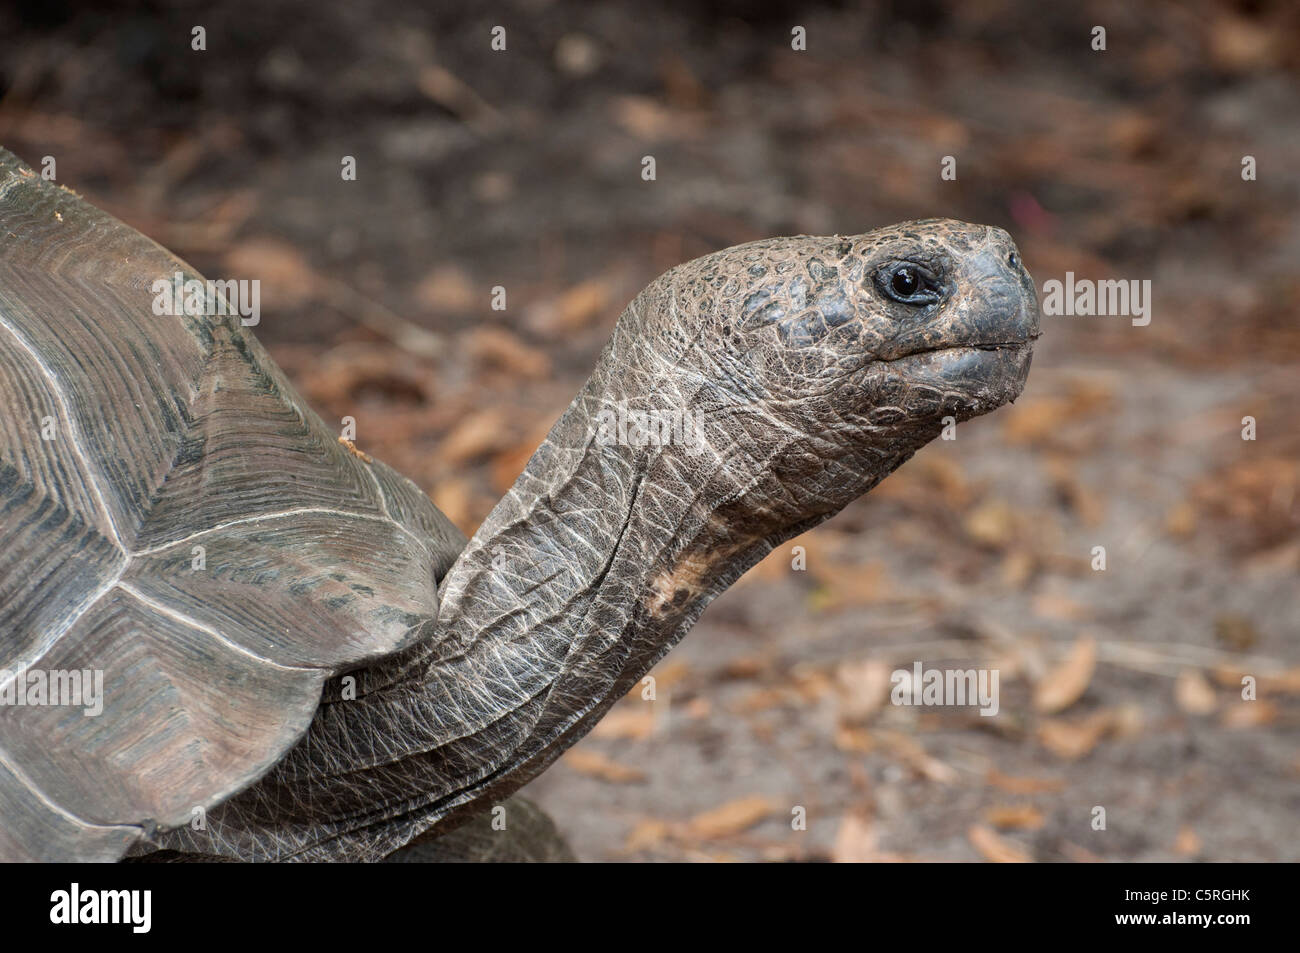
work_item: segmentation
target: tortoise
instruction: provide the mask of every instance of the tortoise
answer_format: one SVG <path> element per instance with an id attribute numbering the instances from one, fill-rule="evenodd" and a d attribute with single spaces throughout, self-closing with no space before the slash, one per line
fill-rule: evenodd
<path id="1" fill-rule="evenodd" d="M 708 603 L 772 548 L 836 514 L 950 425 L 996 409 L 1022 392 L 1039 326 L 1037 295 L 1010 236 L 999 228 L 931 218 L 854 235 L 775 237 L 719 251 L 669 269 L 627 304 L 591 377 L 470 541 L 408 479 L 347 445 L 307 407 L 238 315 L 156 313 L 155 282 L 197 272 L 166 250 L 0 150 L 0 789 L 0 857 L 8 859 L 382 860 L 416 840 L 437 856 L 464 858 L 486 840 L 483 823 L 458 842 L 455 829 L 475 817 L 533 813 L 509 797 L 582 736 L 688 631 Z M 102 678 L 98 713 L 67 694 L 74 675 Z"/>

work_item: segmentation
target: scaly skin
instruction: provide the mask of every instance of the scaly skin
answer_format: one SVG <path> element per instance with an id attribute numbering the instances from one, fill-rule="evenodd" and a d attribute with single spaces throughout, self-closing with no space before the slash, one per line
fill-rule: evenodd
<path id="1" fill-rule="evenodd" d="M 928 219 L 854 236 L 777 238 L 739 246 L 676 267 L 649 285 L 625 310 L 592 376 L 511 489 L 475 535 L 445 580 L 435 638 L 357 675 L 357 698 L 343 701 L 335 679 L 305 738 L 257 784 L 210 813 L 207 832 L 184 829 L 154 836 L 154 847 L 248 859 L 378 859 L 426 831 L 446 830 L 507 797 L 574 743 L 683 636 L 711 600 L 776 545 L 827 519 L 893 471 L 942 430 L 945 416 L 965 421 L 1015 399 L 1026 380 L 1038 327 L 1037 295 L 1009 237 L 999 229 Z M 690 411 L 703 425 L 703 444 L 635 445 L 601 440 L 600 412 L 620 407 L 653 412 Z"/>

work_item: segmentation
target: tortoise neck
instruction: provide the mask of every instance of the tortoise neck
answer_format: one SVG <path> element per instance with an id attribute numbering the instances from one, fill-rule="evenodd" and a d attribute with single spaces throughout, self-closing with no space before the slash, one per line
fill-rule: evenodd
<path id="1" fill-rule="evenodd" d="M 808 456 L 737 438 L 736 411 L 717 410 L 731 426 L 701 449 L 642 441 L 633 433 L 640 421 L 619 429 L 618 412 L 691 402 L 642 383 L 635 395 L 620 375 L 629 362 L 607 353 L 586 385 L 443 580 L 438 621 L 414 648 L 355 673 L 355 695 L 332 681 L 305 739 L 249 794 L 260 804 L 279 804 L 286 796 L 313 807 L 312 845 L 294 851 L 358 851 L 377 858 L 434 827 L 443 830 L 506 799 L 584 735 L 683 636 L 710 601 L 778 543 L 825 520 L 841 506 L 834 496 L 817 503 L 789 492 Z M 880 448 L 874 459 L 822 467 L 832 482 L 870 487 L 910 454 L 913 444 Z M 274 826 L 277 815 L 266 810 L 259 823 Z"/>
<path id="2" fill-rule="evenodd" d="M 637 412 L 691 404 L 695 397 L 657 392 L 645 372 L 634 387 L 620 368 L 646 366 L 619 356 L 618 331 L 594 374 L 444 578 L 436 633 L 402 675 L 407 700 L 395 706 L 401 746 L 422 751 L 403 765 L 420 764 L 421 799 L 433 808 L 424 825 L 495 804 L 526 783 L 581 737 L 677 643 L 712 599 L 779 543 L 831 517 L 843 505 L 834 495 L 817 502 L 788 492 L 808 458 L 779 445 L 746 445 L 733 406 L 712 410 L 731 425 L 694 446 L 690 420 L 658 429 L 659 439 L 647 442 Z M 845 459 L 823 467 L 831 481 L 867 489 L 912 453 L 918 443 L 911 438 L 876 447 L 870 459 Z M 413 724 L 437 723 L 413 740 Z"/>
<path id="3" fill-rule="evenodd" d="M 444 718 L 456 718 L 453 750 L 470 738 L 481 772 L 455 765 L 461 785 L 481 775 L 485 782 L 461 789 L 457 801 L 481 804 L 502 798 L 534 776 L 577 740 L 679 640 L 713 597 L 770 549 L 773 544 L 753 519 L 733 519 L 722 496 L 733 480 L 721 456 L 711 448 L 691 445 L 690 420 L 677 428 L 687 446 L 643 443 L 635 408 L 618 408 L 608 376 L 599 368 L 476 534 L 444 580 L 435 648 L 423 657 L 418 677 L 426 698 L 437 697 Z M 620 429 L 619 415 L 634 417 Z"/>
<path id="4" fill-rule="evenodd" d="M 674 642 L 721 586 L 712 584 L 723 563 L 744 546 L 718 517 L 708 497 L 718 459 L 710 453 L 664 453 L 661 447 L 632 445 L 639 439 L 626 433 L 624 408 L 611 408 L 591 383 L 578 396 L 511 489 L 480 528 L 444 581 L 438 627 L 465 652 L 512 658 L 529 671 L 530 685 L 550 696 L 539 708 L 529 746 L 550 744 L 581 719 L 598 716 L 622 694 L 621 683 L 639 679 Z M 605 411 L 612 413 L 610 434 L 602 434 L 598 422 Z"/>

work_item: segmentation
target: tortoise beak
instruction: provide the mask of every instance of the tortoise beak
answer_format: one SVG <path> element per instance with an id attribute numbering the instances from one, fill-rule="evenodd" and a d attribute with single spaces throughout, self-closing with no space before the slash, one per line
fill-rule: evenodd
<path id="1" fill-rule="evenodd" d="M 988 241 L 972 262 L 972 275 L 983 299 L 980 318 L 970 330 L 970 345 L 983 349 L 1014 347 L 1030 347 L 1039 336 L 1041 315 L 1036 287 L 1024 264 L 1018 249 L 1008 233 L 999 228 L 990 228 Z"/>

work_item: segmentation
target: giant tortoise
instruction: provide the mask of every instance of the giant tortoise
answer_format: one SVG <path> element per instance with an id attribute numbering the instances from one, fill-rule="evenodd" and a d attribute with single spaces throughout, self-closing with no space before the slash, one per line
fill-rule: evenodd
<path id="1" fill-rule="evenodd" d="M 948 220 L 913 221 L 853 236 L 771 238 L 723 250 L 670 269 L 629 302 L 587 383 L 469 542 L 410 480 L 351 448 L 304 403 L 238 315 L 157 312 L 155 283 L 195 271 L 161 247 L 0 151 L 0 712 L 0 858 L 17 859 L 380 860 L 414 842 L 462 859 L 485 835 L 455 842 L 455 828 L 505 802 L 521 787 L 582 736 L 687 632 L 708 603 L 772 548 L 828 518 L 888 475 L 949 424 L 991 411 L 1021 393 L 1038 329 L 1037 293 L 1003 230 Z M 66 697 L 80 675 L 103 682 L 94 707 Z"/>

